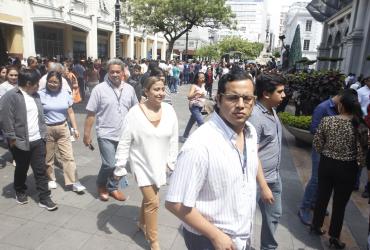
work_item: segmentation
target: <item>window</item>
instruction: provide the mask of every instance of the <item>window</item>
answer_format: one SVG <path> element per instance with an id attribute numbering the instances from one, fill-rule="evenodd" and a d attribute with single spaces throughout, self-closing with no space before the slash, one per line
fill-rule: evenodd
<path id="1" fill-rule="evenodd" d="M 304 40 L 303 50 L 307 50 L 305 51 L 309 50 L 310 40 Z"/>
<path id="2" fill-rule="evenodd" d="M 306 23 L 306 31 L 311 31 L 312 24 L 312 20 L 307 20 Z"/>

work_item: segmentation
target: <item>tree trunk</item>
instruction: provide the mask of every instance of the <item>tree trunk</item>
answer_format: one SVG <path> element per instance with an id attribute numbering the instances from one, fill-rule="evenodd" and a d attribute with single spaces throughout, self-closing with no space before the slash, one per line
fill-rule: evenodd
<path id="1" fill-rule="evenodd" d="M 167 50 L 166 51 L 166 61 L 169 61 L 171 59 L 171 55 L 173 50 L 174 44 L 176 40 L 170 40 L 168 46 Z"/>

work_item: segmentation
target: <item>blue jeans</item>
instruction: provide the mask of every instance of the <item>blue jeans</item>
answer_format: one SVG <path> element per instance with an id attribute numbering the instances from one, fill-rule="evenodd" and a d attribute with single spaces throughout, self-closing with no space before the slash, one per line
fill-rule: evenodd
<path id="1" fill-rule="evenodd" d="M 312 170 L 311 177 L 306 187 L 300 209 L 311 209 L 315 204 L 317 196 L 318 182 L 318 171 L 320 159 L 320 155 L 313 147 L 312 149 L 312 153 L 311 157 L 312 163 Z"/>
<path id="2" fill-rule="evenodd" d="M 179 78 L 172 77 L 171 91 L 172 93 L 176 93 L 178 89 L 179 82 Z"/>
<path id="3" fill-rule="evenodd" d="M 185 72 L 184 75 L 184 82 L 185 84 L 189 84 L 190 83 L 189 79 L 190 81 L 190 73 L 189 72 Z"/>
<path id="4" fill-rule="evenodd" d="M 282 215 L 282 209 L 281 198 L 282 188 L 281 179 L 279 175 L 277 182 L 267 183 L 272 193 L 275 200 L 273 204 L 268 204 L 264 203 L 260 197 L 260 191 L 257 195 L 257 200 L 261 211 L 262 217 L 261 240 L 261 249 L 265 250 L 266 249 L 275 249 L 279 246 L 274 236 L 280 219 Z"/>
<path id="5" fill-rule="evenodd" d="M 112 178 L 113 172 L 115 168 L 115 158 L 116 150 L 118 145 L 118 141 L 111 140 L 102 138 L 97 138 L 99 148 L 101 157 L 102 163 L 100 170 L 97 177 L 97 186 L 102 187 L 106 186 L 109 193 L 113 192 L 113 191 L 117 190 L 119 182 L 123 181 L 127 183 L 125 175 L 120 181 L 117 181 Z"/>
<path id="6" fill-rule="evenodd" d="M 201 113 L 202 107 L 192 105 L 189 109 L 191 113 L 191 115 L 187 124 L 184 132 L 183 137 L 186 138 L 188 137 L 191 129 L 195 122 L 197 122 L 198 126 L 200 126 L 204 123 L 202 114 Z"/>

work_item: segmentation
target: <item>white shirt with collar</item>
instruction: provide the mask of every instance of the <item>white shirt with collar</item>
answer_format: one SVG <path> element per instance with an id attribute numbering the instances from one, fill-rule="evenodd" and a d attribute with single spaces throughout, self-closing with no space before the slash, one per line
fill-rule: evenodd
<path id="1" fill-rule="evenodd" d="M 250 245 L 256 204 L 256 179 L 258 167 L 257 144 L 257 137 L 256 132 L 252 124 L 246 122 L 245 134 L 246 150 L 246 167 L 243 175 L 244 155 L 236 148 L 236 134 L 221 118 L 215 111 L 212 118 L 195 131 L 185 143 L 179 154 L 174 172 L 171 178 L 166 200 L 170 202 L 181 203 L 187 207 L 194 207 L 211 223 L 230 236 L 240 249 L 246 245 Z M 184 227 L 192 233 L 199 234 L 196 230 L 184 223 Z"/>

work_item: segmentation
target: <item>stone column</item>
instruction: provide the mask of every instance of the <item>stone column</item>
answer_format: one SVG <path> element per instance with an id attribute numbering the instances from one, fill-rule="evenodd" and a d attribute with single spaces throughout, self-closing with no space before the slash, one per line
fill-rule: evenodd
<path id="1" fill-rule="evenodd" d="M 140 59 L 147 58 L 147 39 L 146 37 L 142 39 L 141 44 L 141 51 L 140 55 L 141 53 Z"/>
<path id="2" fill-rule="evenodd" d="M 134 58 L 134 32 L 133 28 L 130 28 L 130 34 L 128 35 L 127 46 L 127 57 L 128 57 L 132 59 Z"/>
<path id="3" fill-rule="evenodd" d="M 87 52 L 87 57 L 91 57 L 95 60 L 98 56 L 98 50 L 97 45 L 98 41 L 97 30 L 97 17 L 96 15 L 92 15 L 91 18 L 91 28 L 89 32 L 88 33 L 86 42 Z"/>
<path id="4" fill-rule="evenodd" d="M 161 60 L 166 60 L 166 48 L 167 50 L 166 45 L 166 40 L 164 40 L 162 41 L 161 54 Z"/>
<path id="5" fill-rule="evenodd" d="M 32 19 L 29 17 L 31 17 L 31 13 L 28 13 L 27 16 L 24 17 L 23 35 L 20 36 L 24 38 L 22 39 L 23 47 L 23 57 L 26 58 L 30 56 L 36 56 L 35 41 L 34 27 L 34 23 Z"/>
<path id="6" fill-rule="evenodd" d="M 73 41 L 72 30 L 72 26 L 68 25 L 66 25 L 64 29 L 64 51 L 65 55 L 64 56 L 68 58 L 73 59 Z"/>
<path id="7" fill-rule="evenodd" d="M 157 58 L 158 41 L 158 37 L 156 33 L 154 39 L 152 46 L 152 59 L 156 60 Z"/>
<path id="8" fill-rule="evenodd" d="M 114 26 L 112 32 L 110 32 L 109 39 L 109 57 L 111 58 L 115 58 L 117 56 L 116 53 L 116 35 L 115 37 L 116 33 L 115 28 Z M 122 55 L 117 55 L 120 56 Z"/>

